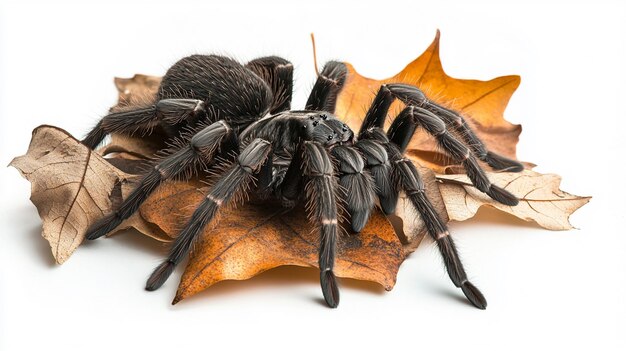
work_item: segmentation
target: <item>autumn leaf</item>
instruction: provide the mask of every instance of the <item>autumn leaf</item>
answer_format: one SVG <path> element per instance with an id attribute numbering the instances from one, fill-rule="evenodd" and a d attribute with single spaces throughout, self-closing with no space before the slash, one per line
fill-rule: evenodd
<path id="1" fill-rule="evenodd" d="M 244 205 L 223 211 L 218 222 L 204 230 L 199 241 L 195 244 L 188 264 L 182 277 L 174 303 L 205 289 L 219 281 L 247 279 L 271 268 L 286 265 L 317 267 L 319 240 L 319 233 L 309 221 L 302 206 L 288 211 L 275 202 L 269 204 L 265 201 L 252 200 Z M 338 242 L 338 252 L 335 272 L 341 277 L 377 282 L 389 291 L 394 286 L 398 269 L 405 256 L 403 246 L 388 221 L 379 211 L 375 211 L 368 224 L 360 234 L 343 234 Z M 195 205 L 203 200 L 207 189 L 183 182 L 176 182 L 170 184 L 146 201 L 140 210 L 143 218 L 168 232 L 177 233 L 190 217 Z"/>
<path id="2" fill-rule="evenodd" d="M 342 118 L 355 130 L 359 129 L 364 116 L 380 86 L 389 83 L 406 83 L 416 86 L 425 92 L 430 99 L 441 105 L 461 113 L 490 150 L 511 158 L 516 159 L 516 146 L 521 129 L 520 125 L 511 124 L 503 118 L 503 113 L 511 96 L 520 84 L 520 76 L 504 76 L 487 81 L 459 79 L 450 77 L 444 72 L 439 53 L 440 33 L 438 30 L 435 39 L 425 52 L 394 76 L 386 79 L 378 80 L 367 78 L 359 74 L 351 64 L 346 63 L 349 71 L 346 82 L 337 102 L 336 114 Z M 419 129 L 408 146 L 407 154 L 421 164 L 441 173 L 454 163 L 449 157 L 442 153 L 433 138 Z M 390 115 L 386 122 L 386 128 L 390 125 L 394 117 L 398 114 L 402 107 L 400 102 L 395 102 L 390 111 Z"/>
<path id="3" fill-rule="evenodd" d="M 500 204 L 474 188 L 469 179 L 466 175 L 438 175 L 437 180 L 441 183 L 439 187 L 451 220 L 463 221 L 473 217 L 481 206 L 489 206 L 527 221 L 533 221 L 546 229 L 555 230 L 565 230 L 573 228 L 568 220 L 570 215 L 589 201 L 591 197 L 572 195 L 559 189 L 561 179 L 558 175 L 550 174 L 542 174 L 527 170 L 520 173 L 490 173 L 490 178 L 518 197 L 521 201 L 518 205 L 513 207 Z"/>
<path id="4" fill-rule="evenodd" d="M 59 264 L 65 262 L 78 246 L 82 243 L 86 229 L 95 219 L 99 218 L 116 204 L 122 201 L 122 197 L 129 191 L 132 176 L 121 171 L 99 155 L 82 144 L 68 133 L 60 128 L 49 126 L 40 126 L 34 130 L 32 140 L 26 154 L 16 158 L 9 164 L 20 171 L 22 176 L 31 182 L 31 200 L 37 208 L 43 223 L 42 236 L 49 241 L 55 261 Z M 159 233 L 147 228 L 148 224 L 133 215 L 118 228 L 134 227 L 146 234 L 162 240 Z"/>
<path id="5" fill-rule="evenodd" d="M 153 102 L 155 98 L 161 79 L 160 77 L 139 74 L 135 74 L 132 78 L 124 78 L 114 77 L 114 83 L 118 91 L 118 104 L 110 109 L 114 111 L 130 106 L 134 106 L 147 103 Z"/>
<path id="6" fill-rule="evenodd" d="M 88 149 L 76 148 L 76 141 L 67 133 L 57 128 L 43 126 L 34 130 L 32 140 L 26 155 L 16 158 L 9 164 L 18 169 L 22 175 L 31 182 L 32 188 L 31 200 L 37 207 L 43 222 L 42 236 L 49 241 L 56 263 L 63 263 L 81 243 L 84 237 L 84 230 L 91 220 L 99 216 L 111 206 L 109 195 L 120 175 L 105 162 L 97 157 Z"/>

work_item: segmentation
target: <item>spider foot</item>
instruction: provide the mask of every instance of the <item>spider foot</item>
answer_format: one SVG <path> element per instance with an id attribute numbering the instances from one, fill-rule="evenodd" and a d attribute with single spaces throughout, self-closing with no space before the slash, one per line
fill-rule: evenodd
<path id="1" fill-rule="evenodd" d="M 153 272 L 147 281 L 146 285 L 145 290 L 149 291 L 153 291 L 161 287 L 173 272 L 176 266 L 174 263 L 168 260 L 160 264 Z"/>
<path id="2" fill-rule="evenodd" d="M 339 303 L 339 290 L 335 275 L 332 271 L 322 271 L 320 275 L 320 280 L 324 298 L 328 306 L 332 308 L 336 308 Z"/>
<path id="3" fill-rule="evenodd" d="M 352 230 L 356 233 L 360 233 L 368 222 L 370 215 L 370 211 L 368 210 L 358 210 L 353 213 L 352 212 L 350 219 Z"/>
<path id="4" fill-rule="evenodd" d="M 487 192 L 486 192 L 490 197 L 499 202 L 506 205 L 513 206 L 517 205 L 519 202 L 518 198 L 506 190 L 495 185 L 491 184 Z"/>
<path id="5" fill-rule="evenodd" d="M 476 307 L 483 310 L 487 308 L 487 303 L 485 298 L 478 288 L 476 288 L 473 284 L 466 280 L 461 286 L 462 291 L 470 302 Z"/>
<path id="6" fill-rule="evenodd" d="M 89 240 L 94 240 L 100 237 L 105 235 L 117 227 L 121 223 L 110 215 L 102 218 L 96 221 L 87 231 L 85 237 Z"/>
<path id="7" fill-rule="evenodd" d="M 493 168 L 497 170 L 512 172 L 520 172 L 525 168 L 522 164 L 517 161 L 510 159 L 492 152 L 488 151 L 485 157 L 484 161 L 488 164 Z"/>

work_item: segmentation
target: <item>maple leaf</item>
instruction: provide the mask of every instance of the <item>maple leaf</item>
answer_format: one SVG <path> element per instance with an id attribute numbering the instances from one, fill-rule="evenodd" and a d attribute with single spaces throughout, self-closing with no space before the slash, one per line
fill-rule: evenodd
<path id="1" fill-rule="evenodd" d="M 444 72 L 439 54 L 440 34 L 438 30 L 435 39 L 425 52 L 394 76 L 386 79 L 378 80 L 367 78 L 359 74 L 351 64 L 347 63 L 348 73 L 345 85 L 338 98 L 336 114 L 345 120 L 353 130 L 359 130 L 363 118 L 380 86 L 389 83 L 404 83 L 414 85 L 423 90 L 430 99 L 439 104 L 461 113 L 490 150 L 516 160 L 516 146 L 522 126 L 513 124 L 503 119 L 503 114 L 510 98 L 520 83 L 520 77 L 515 75 L 500 77 L 487 81 L 458 79 L 450 77 Z M 424 166 L 441 173 L 448 169 L 459 169 L 449 167 L 455 163 L 441 151 L 434 139 L 419 129 L 407 147 L 407 154 Z M 402 107 L 400 102 L 395 102 L 390 109 L 390 115 L 386 122 L 386 127 L 389 126 Z"/>

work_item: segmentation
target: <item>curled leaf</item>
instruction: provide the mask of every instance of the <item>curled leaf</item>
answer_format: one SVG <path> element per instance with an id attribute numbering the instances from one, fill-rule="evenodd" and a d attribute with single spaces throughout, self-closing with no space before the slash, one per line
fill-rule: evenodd
<path id="1" fill-rule="evenodd" d="M 27 154 L 15 158 L 10 164 L 18 170 L 22 176 L 31 182 L 31 200 L 36 207 L 42 220 L 42 235 L 50 244 L 55 261 L 59 264 L 64 263 L 83 241 L 86 231 L 90 224 L 110 210 L 126 196 L 130 188 L 132 176 L 118 169 L 100 155 L 86 147 L 68 133 L 60 128 L 44 125 L 35 129 Z M 149 224 L 137 216 L 133 216 L 120 225 L 116 231 L 126 228 L 132 227 L 159 240 L 163 240 L 161 231 L 152 228 L 148 229 Z"/>
<path id="2" fill-rule="evenodd" d="M 82 242 L 86 229 L 91 222 L 110 208 L 112 203 L 110 197 L 115 187 L 120 187 L 120 181 L 125 176 L 94 152 L 83 145 L 62 129 L 49 126 L 40 126 L 33 131 L 33 137 L 27 153 L 14 159 L 10 164 L 31 182 L 31 200 L 35 205 L 43 222 L 42 236 L 49 241 L 56 263 L 62 264 Z"/>
<path id="3" fill-rule="evenodd" d="M 589 201 L 591 197 L 578 196 L 567 193 L 559 189 L 561 179 L 558 175 L 550 174 L 542 174 L 527 170 L 520 173 L 493 173 L 489 174 L 490 179 L 515 195 L 520 199 L 520 203 L 513 207 L 500 204 L 474 188 L 466 175 L 438 175 L 437 178 L 440 182 L 439 188 L 443 197 L 448 214 L 451 220 L 463 221 L 474 216 L 481 206 L 490 206 L 527 221 L 533 221 L 546 229 L 555 230 L 565 230 L 573 228 L 569 222 L 570 215 Z"/>

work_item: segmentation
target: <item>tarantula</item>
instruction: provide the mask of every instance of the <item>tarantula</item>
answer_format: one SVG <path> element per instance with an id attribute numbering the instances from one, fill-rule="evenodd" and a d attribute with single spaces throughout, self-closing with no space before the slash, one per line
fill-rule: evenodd
<path id="1" fill-rule="evenodd" d="M 483 295 L 468 279 L 445 222 L 440 219 L 425 193 L 423 183 L 414 165 L 403 154 L 417 127 L 425 129 L 453 159 L 462 164 L 475 187 L 501 203 L 514 206 L 519 200 L 507 191 L 491 183 L 477 160 L 483 161 L 498 170 L 521 171 L 522 165 L 488 150 L 458 113 L 432 102 L 416 87 L 404 84 L 386 84 L 381 86 L 364 118 L 361 128 L 356 134 L 334 114 L 337 97 L 346 79 L 347 69 L 342 62 L 330 61 L 323 67 L 309 97 L 304 110 L 291 110 L 293 66 L 289 61 L 275 56 L 256 59 L 243 65 L 229 58 L 215 55 L 194 55 L 182 59 L 169 68 L 160 84 L 155 103 L 108 114 L 101 119 L 82 142 L 93 150 L 109 133 L 144 135 L 160 130 L 169 141 L 177 140 L 176 147 L 171 148 L 145 172 L 135 189 L 116 209 L 92 225 L 85 236 L 91 240 L 105 235 L 134 213 L 145 199 L 163 182 L 170 179 L 188 177 L 191 172 L 222 164 L 229 159 L 227 166 L 221 165 L 219 176 L 175 240 L 167 258 L 154 271 L 147 281 L 145 289 L 151 291 L 160 287 L 189 252 L 195 240 L 223 206 L 254 190 L 279 199 L 287 208 L 304 199 L 310 219 L 320 227 L 319 262 L 321 287 L 326 303 L 333 308 L 339 304 L 339 289 L 333 270 L 338 229 L 338 208 L 344 205 L 352 232 L 362 231 L 377 203 L 386 215 L 394 212 L 400 190 L 404 192 L 425 223 L 429 235 L 436 241 L 451 280 L 474 306 L 484 310 L 487 304 Z M 396 98 L 406 105 L 385 133 L 383 127 L 390 106 Z"/>

